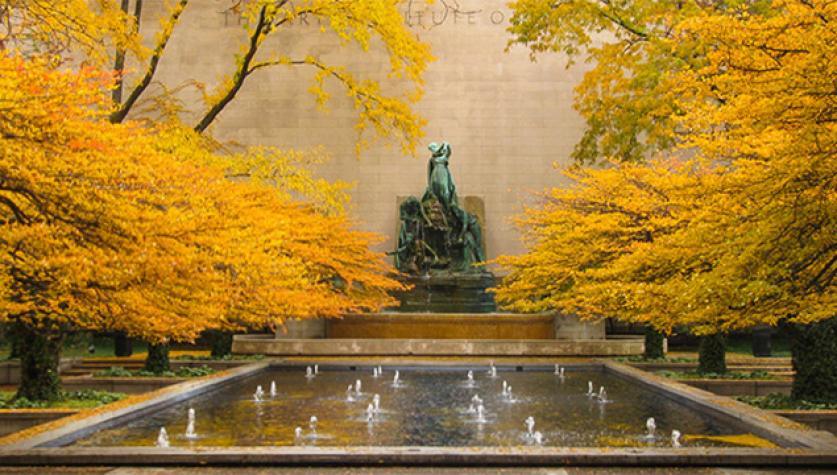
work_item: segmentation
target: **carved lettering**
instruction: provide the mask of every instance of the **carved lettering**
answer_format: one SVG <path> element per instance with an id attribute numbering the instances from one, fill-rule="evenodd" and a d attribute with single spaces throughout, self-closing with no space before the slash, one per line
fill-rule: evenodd
<path id="1" fill-rule="evenodd" d="M 481 23 L 486 24 L 501 25 L 505 22 L 506 14 L 501 10 L 486 11 L 481 9 L 475 9 L 467 10 L 462 4 L 469 2 L 446 0 L 440 0 L 430 5 L 424 2 L 416 2 L 409 0 L 402 11 L 405 18 L 405 23 L 410 27 L 426 27 L 433 28 L 447 24 L 459 26 L 473 26 Z M 223 17 L 222 21 L 223 27 L 238 27 L 244 24 L 246 20 L 238 10 L 231 8 L 219 12 Z M 298 17 L 295 24 L 306 27 L 311 26 L 321 25 L 322 21 L 319 17 L 310 18 L 303 14 Z"/>

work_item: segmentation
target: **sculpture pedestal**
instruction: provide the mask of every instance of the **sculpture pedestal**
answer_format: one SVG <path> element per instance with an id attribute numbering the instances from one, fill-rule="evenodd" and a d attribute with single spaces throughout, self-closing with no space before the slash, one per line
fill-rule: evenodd
<path id="1" fill-rule="evenodd" d="M 392 309 L 400 312 L 421 313 L 457 313 L 461 314 L 484 313 L 491 313 L 496 311 L 496 306 L 493 295 L 486 290 L 496 284 L 495 277 L 489 273 L 437 273 L 426 277 L 414 276 L 407 277 L 404 281 L 414 287 L 410 290 L 393 294 L 400 301 L 400 305 Z"/>

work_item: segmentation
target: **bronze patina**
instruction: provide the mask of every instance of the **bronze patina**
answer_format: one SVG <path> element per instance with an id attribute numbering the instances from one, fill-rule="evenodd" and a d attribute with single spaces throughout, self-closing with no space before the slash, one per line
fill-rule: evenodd
<path id="1" fill-rule="evenodd" d="M 449 168 L 451 149 L 450 143 L 430 143 L 431 156 L 428 162 L 427 187 L 420 201 L 412 195 L 402 202 L 399 209 L 400 225 L 397 248 L 394 252 L 396 267 L 402 272 L 413 275 L 442 274 L 485 273 L 484 268 L 474 265 L 485 260 L 485 251 L 483 245 L 482 229 L 476 216 L 460 206 L 453 177 Z"/>

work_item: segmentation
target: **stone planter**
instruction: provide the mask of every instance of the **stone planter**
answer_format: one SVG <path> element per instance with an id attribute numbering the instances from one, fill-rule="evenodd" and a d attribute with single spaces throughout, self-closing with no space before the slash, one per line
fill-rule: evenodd
<path id="1" fill-rule="evenodd" d="M 678 363 L 672 362 L 630 362 L 628 364 L 639 369 L 652 372 L 664 370 L 684 372 L 694 370 L 696 370 L 698 366 L 697 362 L 682 362 Z M 793 372 L 790 365 L 758 365 L 729 363 L 728 361 L 727 366 L 729 371 L 744 372 L 761 371 L 781 373 Z"/>
<path id="2" fill-rule="evenodd" d="M 8 361 L 0 362 L 0 385 L 16 385 L 20 383 L 20 364 L 19 360 L 10 360 Z M 59 374 L 73 367 L 79 360 L 78 358 L 61 358 L 59 365 Z"/>
<path id="3" fill-rule="evenodd" d="M 770 412 L 775 414 L 809 426 L 815 429 L 827 431 L 837 435 L 837 410 L 774 410 Z"/>
<path id="4" fill-rule="evenodd" d="M 181 368 L 188 367 L 193 368 L 206 366 L 216 371 L 222 371 L 252 363 L 252 361 L 244 360 L 170 360 L 170 365 L 173 372 Z"/>
<path id="5" fill-rule="evenodd" d="M 791 388 L 792 384 L 792 380 L 735 380 L 713 379 L 683 379 L 678 382 L 724 396 L 764 396 L 773 393 L 778 393 L 786 395 L 790 395 Z"/>
<path id="6" fill-rule="evenodd" d="M 64 417 L 75 414 L 79 410 L 69 409 L 4 409 L 0 411 L 0 436 L 4 436 L 33 426 L 49 422 Z"/>
<path id="7" fill-rule="evenodd" d="M 188 378 L 166 377 L 74 377 L 70 378 L 63 378 L 61 384 L 63 389 L 67 391 L 90 389 L 124 393 L 129 394 L 138 394 L 153 391 L 168 386 L 186 381 Z"/>

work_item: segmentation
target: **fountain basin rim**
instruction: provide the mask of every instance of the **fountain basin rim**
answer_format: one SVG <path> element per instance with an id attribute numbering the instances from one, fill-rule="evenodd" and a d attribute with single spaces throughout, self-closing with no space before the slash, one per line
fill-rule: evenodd
<path id="1" fill-rule="evenodd" d="M 249 364 L 204 377 L 171 385 L 145 394 L 137 403 L 111 410 L 99 411 L 81 411 L 78 415 L 89 412 L 90 415 L 78 420 L 70 420 L 54 429 L 38 433 L 32 436 L 4 446 L 10 449 L 33 449 L 37 447 L 58 448 L 90 433 L 122 423 L 140 416 L 153 410 L 179 402 L 218 388 L 267 369 L 271 366 L 271 361 L 264 361 Z M 60 423 L 60 419 L 49 424 Z"/>
<path id="2" fill-rule="evenodd" d="M 773 414 L 724 397 L 715 395 L 614 361 L 595 360 L 589 363 L 566 364 L 567 369 L 582 368 L 607 372 L 636 384 L 643 385 L 662 395 L 710 416 L 718 418 L 780 445 L 785 448 L 767 450 L 790 454 L 799 450 L 823 451 L 828 454 L 837 450 L 837 437 L 825 432 L 816 431 Z M 76 447 L 62 447 L 93 432 L 117 425 L 148 413 L 266 370 L 272 366 L 297 367 L 305 363 L 287 364 L 280 360 L 269 360 L 236 368 L 208 377 L 173 385 L 151 393 L 151 397 L 129 406 L 94 414 L 80 420 L 73 420 L 48 432 L 43 432 L 4 447 L 0 454 L 0 464 L 26 458 L 26 450 L 33 450 L 32 454 L 52 453 L 51 460 L 61 461 L 69 454 L 82 454 L 85 449 Z M 486 369 L 487 365 L 470 365 L 444 368 L 434 365 L 387 365 L 388 369 L 432 368 L 438 370 Z M 509 453 L 519 447 L 484 448 L 461 448 L 451 453 Z M 302 448 L 249 447 L 241 453 L 256 453 L 268 449 L 275 449 L 282 453 Z M 148 450 L 142 447 L 100 447 L 92 449 L 106 449 L 129 455 L 135 449 Z M 207 447 L 188 453 L 227 453 L 231 448 Z M 424 452 L 431 449 L 444 452 L 452 449 L 443 447 L 411 447 L 411 451 Z M 356 448 L 321 448 L 328 454 L 332 449 L 342 453 L 356 453 Z M 552 365 L 525 365 L 528 370 L 552 370 Z M 640 449 L 632 448 L 625 453 L 640 453 L 658 450 L 654 448 Z M 524 367 L 520 365 L 499 364 L 498 369 Z M 596 452 L 612 452 L 613 448 L 588 448 Z M 374 454 L 386 453 L 389 448 L 376 447 Z M 320 369 L 327 370 L 332 365 L 320 360 Z M 336 368 L 345 368 L 351 365 L 343 360 Z M 184 449 L 168 449 L 178 454 Z M 352 365 L 356 368 L 365 365 Z M 559 448 L 544 448 L 550 450 Z"/>
<path id="3" fill-rule="evenodd" d="M 598 448 L 515 447 L 512 451 L 508 448 L 436 447 L 234 447 L 193 449 L 142 447 L 92 447 L 88 448 L 68 448 L 59 450 L 43 448 L 21 450 L 0 448 L 0 465 L 77 466 L 190 466 L 227 465 L 250 466 L 256 465 L 361 466 L 554 466 L 560 465 L 591 466 L 830 466 L 837 465 L 837 450 L 721 448 Z"/>

